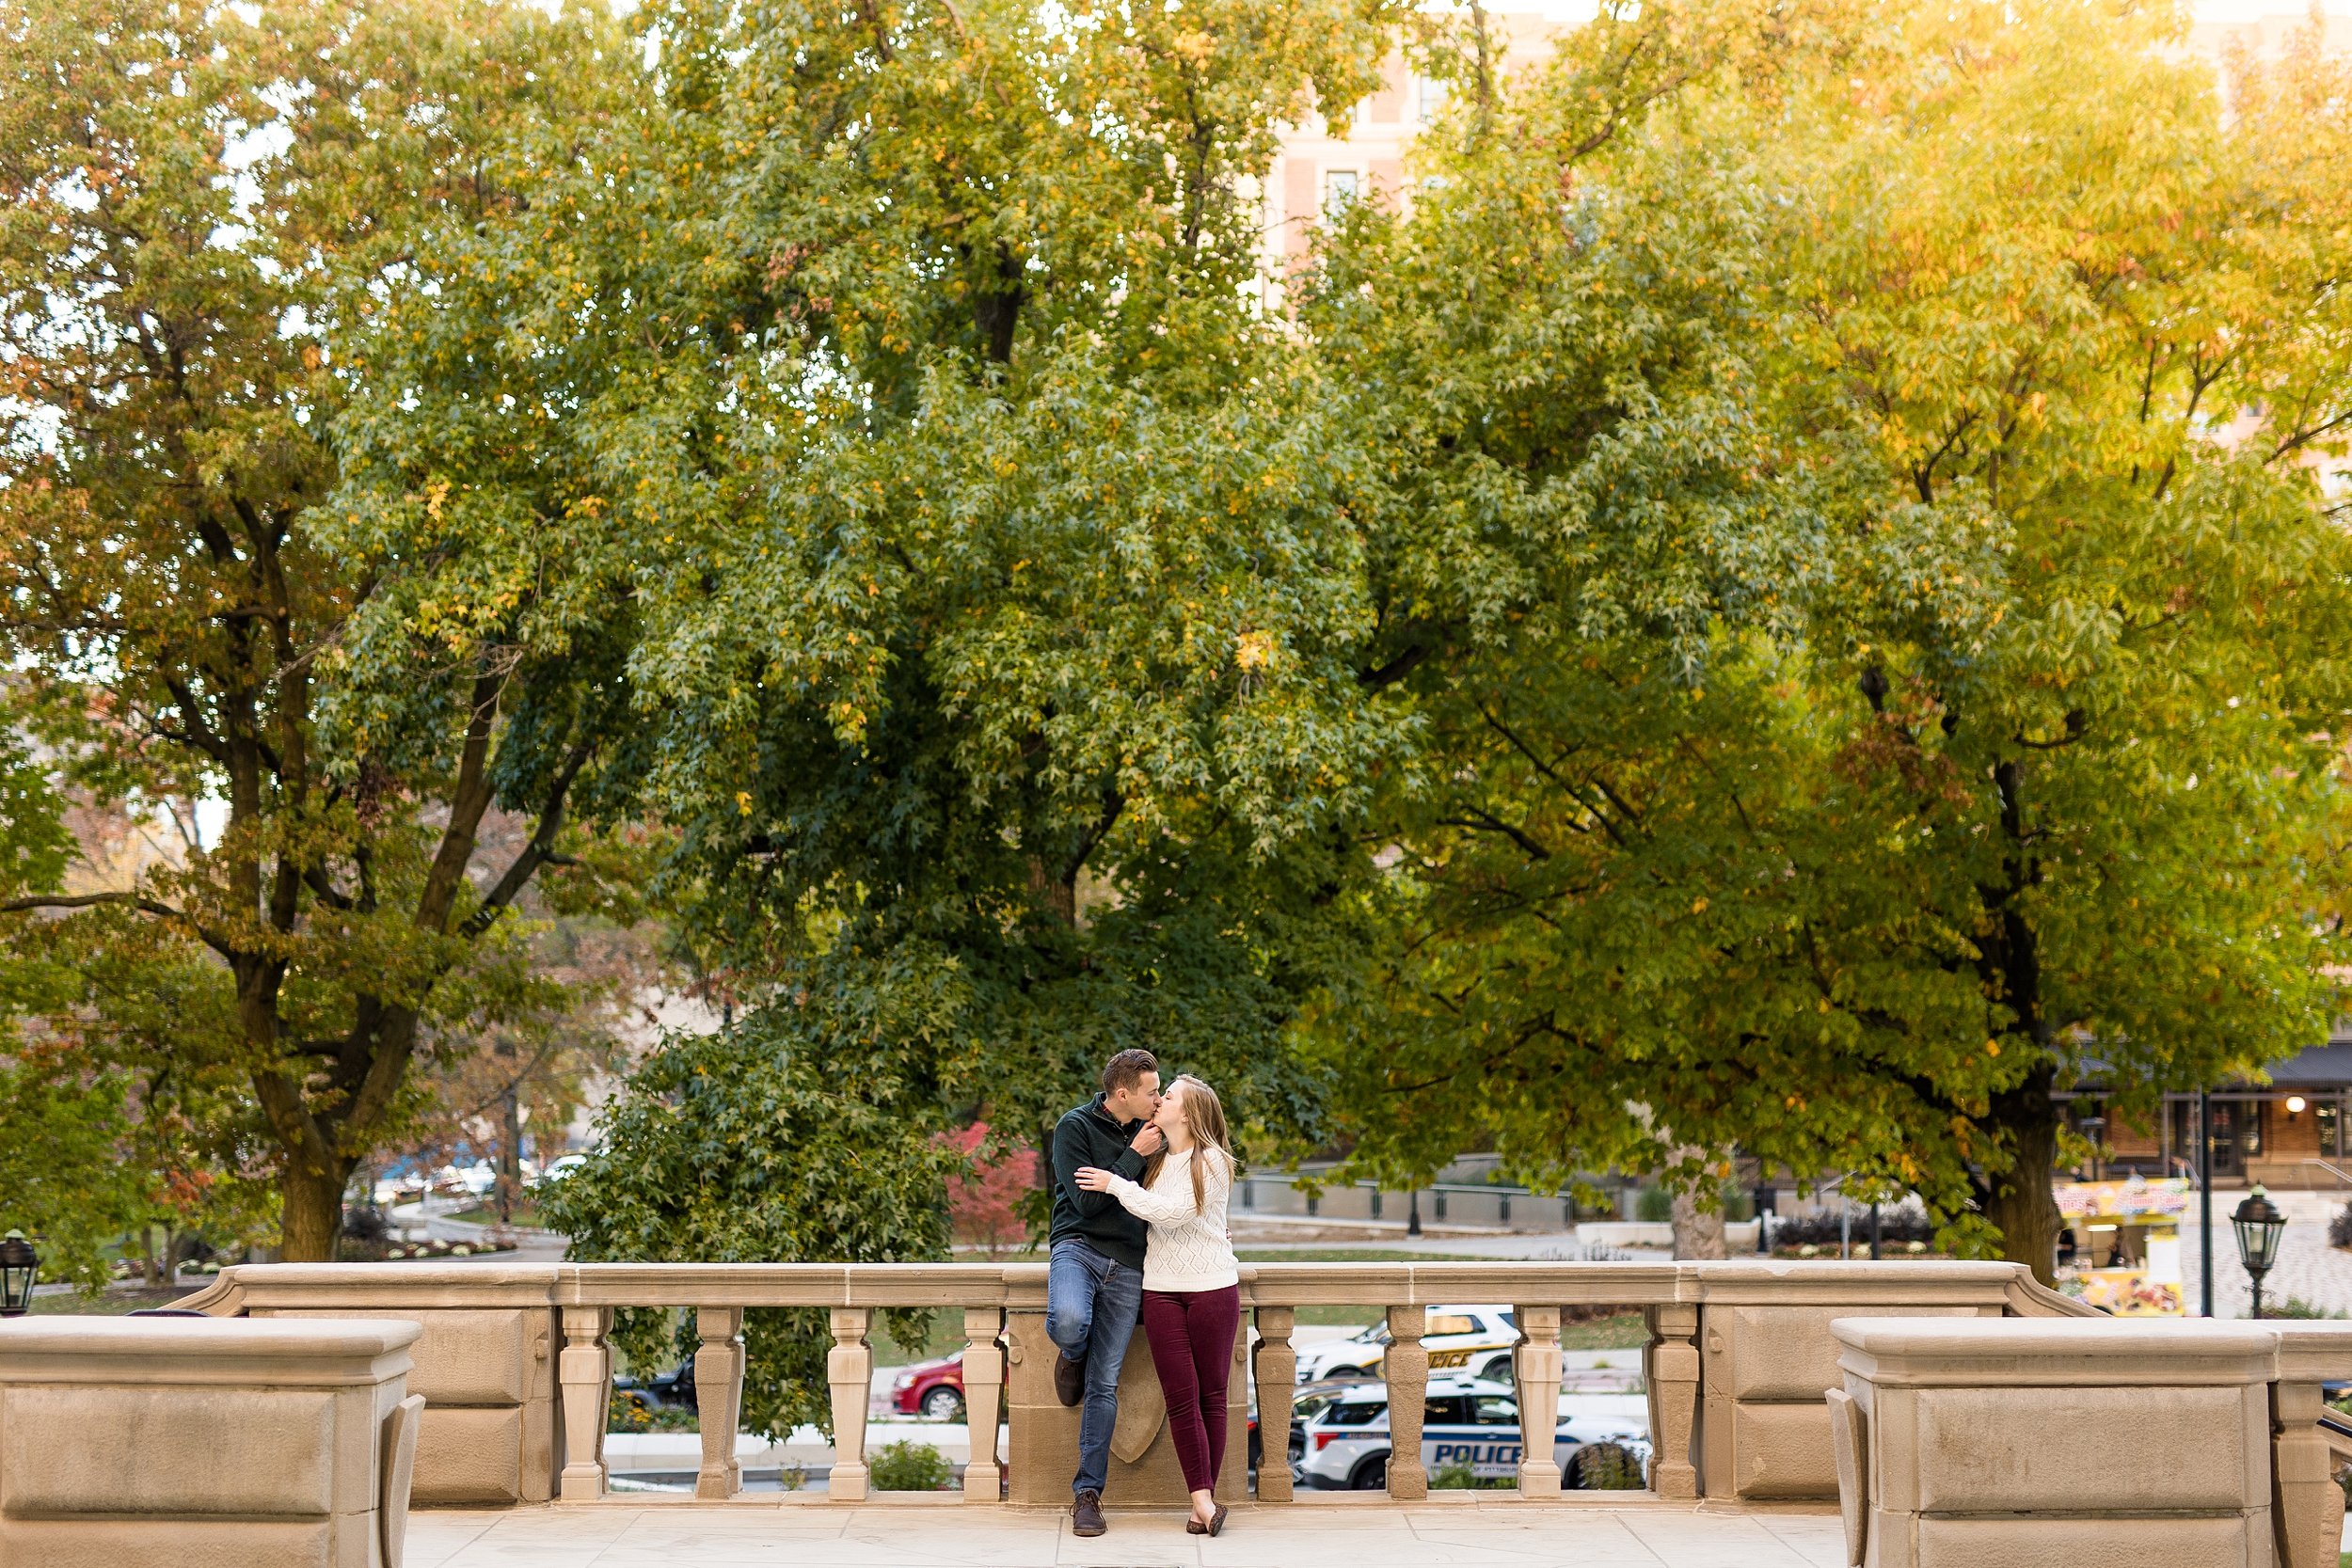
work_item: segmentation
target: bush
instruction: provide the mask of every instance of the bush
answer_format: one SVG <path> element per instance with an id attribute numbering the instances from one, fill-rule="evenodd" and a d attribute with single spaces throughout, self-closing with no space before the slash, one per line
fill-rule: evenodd
<path id="1" fill-rule="evenodd" d="M 2330 1245 L 2342 1248 L 2352 1248 L 2352 1204 L 2348 1204 L 2330 1218 L 2328 1234 Z"/>
<path id="2" fill-rule="evenodd" d="M 1430 1473 L 1429 1484 L 1432 1490 L 1516 1490 L 1516 1477 L 1479 1478 L 1467 1461 L 1452 1461 Z"/>
<path id="3" fill-rule="evenodd" d="M 1641 1490 L 1645 1485 L 1640 1462 L 1629 1449 L 1617 1443 L 1603 1442 L 1590 1445 L 1578 1451 L 1573 1460 L 1575 1484 L 1582 1490 Z"/>
<path id="4" fill-rule="evenodd" d="M 1668 1190 L 1659 1187 L 1646 1187 L 1640 1190 L 1636 1196 L 1635 1214 L 1637 1220 L 1645 1223 L 1666 1223 L 1672 1220 L 1672 1195 Z"/>
<path id="5" fill-rule="evenodd" d="M 960 1149 L 933 1140 L 921 1108 L 894 1079 L 834 1071 L 821 1008 L 769 1006 L 712 1036 L 672 1036 L 636 1069 L 598 1118 L 602 1148 L 540 1196 L 542 1221 L 571 1238 L 568 1258 L 582 1261 L 896 1261 L 944 1259 L 949 1254 L 946 1182 L 968 1168 Z M 832 1431 L 828 1356 L 832 1344 L 824 1308 L 754 1308 L 746 1313 L 741 1430 L 780 1439 L 803 1421 Z M 637 1307 L 617 1313 L 612 1338 L 636 1367 L 670 1366 L 691 1349 L 691 1316 Z M 893 1309 L 877 1325 L 903 1344 L 920 1338 L 924 1314 Z"/>
<path id="6" fill-rule="evenodd" d="M 953 1483 L 953 1470 L 948 1461 L 932 1446 L 901 1439 L 889 1444 L 869 1455 L 869 1487 L 875 1491 L 928 1491 L 946 1489 Z"/>
<path id="7" fill-rule="evenodd" d="M 1774 1250 L 1798 1251 L 1808 1244 L 1835 1256 L 1840 1238 L 1840 1212 L 1834 1207 L 1805 1214 L 1777 1217 L 1770 1231 Z M 1910 1252 L 1910 1243 L 1919 1242 L 1923 1252 L 1933 1243 L 1935 1228 L 1922 1210 L 1908 1205 L 1883 1208 L 1881 1212 L 1882 1251 Z M 1866 1257 L 1869 1237 L 1867 1210 L 1858 1209 L 1852 1214 L 1851 1240 L 1856 1254 Z"/>
<path id="8" fill-rule="evenodd" d="M 2263 1315 L 2266 1318 L 2309 1320 L 2344 1319 L 2348 1315 L 2342 1311 L 2328 1309 L 2304 1300 L 2300 1297 L 2290 1295 L 2283 1302 L 2265 1306 Z"/>

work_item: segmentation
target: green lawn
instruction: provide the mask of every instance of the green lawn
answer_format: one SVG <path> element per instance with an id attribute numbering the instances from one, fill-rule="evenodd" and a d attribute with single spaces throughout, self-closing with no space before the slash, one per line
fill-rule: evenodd
<path id="1" fill-rule="evenodd" d="M 501 1222 L 495 1208 L 485 1206 L 470 1209 L 444 1216 L 459 1222 L 481 1225 L 494 1225 Z M 535 1206 L 526 1198 L 516 1203 L 511 1223 L 519 1227 L 538 1228 L 542 1223 Z"/>

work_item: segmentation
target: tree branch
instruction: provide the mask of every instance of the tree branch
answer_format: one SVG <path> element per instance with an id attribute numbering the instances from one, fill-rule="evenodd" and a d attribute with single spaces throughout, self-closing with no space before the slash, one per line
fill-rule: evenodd
<path id="1" fill-rule="evenodd" d="M 226 941 L 181 910 L 137 894 L 115 892 L 74 895 L 36 895 L 0 902 L 0 913 L 77 910 L 106 906 L 119 906 L 183 925 L 210 947 L 226 958 L 235 956 Z"/>
<path id="2" fill-rule="evenodd" d="M 553 844 L 561 829 L 567 792 L 593 752 L 593 741 L 582 738 L 565 757 L 549 790 L 533 834 L 479 906 L 459 927 L 460 934 L 469 938 L 479 936 L 519 894 L 539 869 L 553 858 Z"/>

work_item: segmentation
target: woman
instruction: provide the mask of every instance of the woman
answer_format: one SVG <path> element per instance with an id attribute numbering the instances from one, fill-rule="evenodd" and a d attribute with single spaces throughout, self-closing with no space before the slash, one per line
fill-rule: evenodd
<path id="1" fill-rule="evenodd" d="M 1213 1090 L 1198 1078 L 1184 1074 L 1171 1084 L 1153 1119 L 1166 1139 L 1164 1149 L 1147 1162 L 1140 1182 L 1097 1167 L 1080 1168 L 1074 1178 L 1083 1190 L 1111 1193 L 1125 1209 L 1149 1224 L 1140 1315 L 1167 1404 L 1169 1431 L 1193 1505 L 1188 1532 L 1217 1536 L 1229 1513 L 1212 1496 L 1226 1447 L 1228 1385 L 1240 1315 L 1237 1263 L 1228 1239 L 1228 1204 L 1236 1167 L 1220 1102 Z"/>

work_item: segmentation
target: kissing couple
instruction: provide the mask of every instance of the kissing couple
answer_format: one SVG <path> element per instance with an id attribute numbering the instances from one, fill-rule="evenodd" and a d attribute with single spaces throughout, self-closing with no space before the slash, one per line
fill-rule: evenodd
<path id="1" fill-rule="evenodd" d="M 1162 1093 L 1157 1061 L 1149 1052 L 1126 1049 L 1110 1057 L 1101 1075 L 1102 1092 L 1059 1118 L 1050 1147 L 1053 1196 L 1046 1327 L 1060 1354 L 1055 1370 L 1057 1395 L 1065 1406 L 1083 1406 L 1073 1515 L 1073 1534 L 1098 1537 L 1107 1528 L 1101 1506 L 1118 1411 L 1120 1371 L 1139 1315 L 1165 1398 L 1170 1436 L 1191 1500 L 1190 1533 L 1218 1535 L 1229 1512 L 1213 1498 L 1228 1434 L 1228 1386 L 1240 1315 L 1237 1263 L 1228 1237 L 1228 1205 L 1237 1167 L 1220 1102 L 1209 1085 L 1192 1075 L 1178 1076 Z"/>

